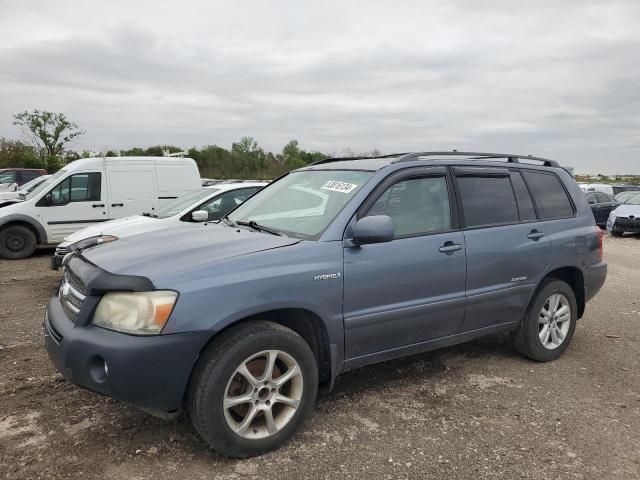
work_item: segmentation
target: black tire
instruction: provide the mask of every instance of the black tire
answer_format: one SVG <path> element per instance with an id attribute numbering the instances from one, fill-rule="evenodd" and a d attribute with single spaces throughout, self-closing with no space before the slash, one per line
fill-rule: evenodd
<path id="1" fill-rule="evenodd" d="M 7 259 L 14 260 L 26 258 L 30 256 L 34 253 L 37 243 L 36 235 L 27 227 L 20 225 L 13 225 L 0 230 L 0 257 Z"/>
<path id="2" fill-rule="evenodd" d="M 615 237 L 619 237 L 623 236 L 623 232 L 611 231 L 611 235 Z"/>
<path id="3" fill-rule="evenodd" d="M 224 455 L 237 458 L 253 456 L 278 448 L 289 439 L 299 429 L 314 406 L 318 387 L 318 371 L 315 357 L 306 341 L 292 330 L 275 323 L 264 321 L 256 321 L 241 324 L 224 332 L 207 347 L 196 364 L 189 387 L 187 403 L 188 412 L 194 427 L 211 448 Z M 293 358 L 297 363 L 302 373 L 302 390 L 300 402 L 293 415 L 279 431 L 265 438 L 248 439 L 238 435 L 230 426 L 225 416 L 223 402 L 229 382 L 239 366 L 253 355 L 267 350 L 278 350 Z"/>
<path id="4" fill-rule="evenodd" d="M 577 303 L 573 289 L 565 281 L 549 278 L 542 283 L 531 302 L 524 317 L 516 330 L 512 333 L 512 337 L 515 349 L 522 355 L 530 359 L 541 362 L 545 362 L 557 359 L 567 348 L 572 338 L 575 329 L 577 318 Z M 540 337 L 539 315 L 547 300 L 555 293 L 562 294 L 568 300 L 570 308 L 569 328 L 562 342 L 553 349 L 549 349 L 544 346 Z"/>

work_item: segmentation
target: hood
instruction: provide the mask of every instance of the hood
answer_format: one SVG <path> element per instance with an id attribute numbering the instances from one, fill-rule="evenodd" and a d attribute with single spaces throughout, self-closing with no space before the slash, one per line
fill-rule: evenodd
<path id="1" fill-rule="evenodd" d="M 24 214 L 24 208 L 25 201 L 18 199 L 12 199 L 8 200 L 0 200 L 0 218 L 3 216 L 13 214 Z"/>
<path id="2" fill-rule="evenodd" d="M 153 231 L 157 229 L 166 228 L 166 222 L 161 219 L 156 219 L 139 215 L 126 217 L 96 224 L 83 229 L 65 237 L 65 244 L 75 243 L 84 239 L 102 235 L 112 235 L 121 238 L 142 233 Z"/>
<path id="3" fill-rule="evenodd" d="M 143 276 L 149 278 L 152 282 L 167 275 L 201 268 L 208 264 L 226 259 L 291 245 L 298 243 L 298 239 L 277 236 L 265 233 L 215 224 L 199 224 L 195 223 L 145 234 L 137 235 L 89 248 L 82 252 L 82 256 L 90 262 L 109 272 L 117 274 Z"/>
<path id="4" fill-rule="evenodd" d="M 640 218 L 640 205 L 632 205 L 622 204 L 616 208 L 613 212 L 614 215 L 620 217 L 627 217 L 631 215 L 635 216 L 636 218 Z"/>

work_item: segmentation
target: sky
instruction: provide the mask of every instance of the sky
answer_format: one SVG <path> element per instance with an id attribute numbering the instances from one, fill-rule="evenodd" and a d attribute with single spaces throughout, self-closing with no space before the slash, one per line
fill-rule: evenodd
<path id="1" fill-rule="evenodd" d="M 277 152 L 291 139 L 298 139 L 302 148 L 340 155 L 346 149 L 357 151 L 469 150 L 529 154 L 556 159 L 580 173 L 640 174 L 640 0 L 577 0 L 521 2 L 495 0 L 349 1 L 162 1 L 0 0 L 0 136 L 19 139 L 20 132 L 12 123 L 12 114 L 36 108 L 65 113 L 87 132 L 73 147 L 100 151 L 166 144 L 188 147 L 215 144 L 228 148 L 243 136 L 253 136 L 264 149 Z"/>

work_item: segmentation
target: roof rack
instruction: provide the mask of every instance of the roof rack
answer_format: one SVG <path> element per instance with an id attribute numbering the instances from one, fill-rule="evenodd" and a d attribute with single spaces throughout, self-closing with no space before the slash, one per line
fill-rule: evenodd
<path id="1" fill-rule="evenodd" d="M 372 157 L 368 156 L 328 158 L 311 163 L 309 166 L 340 161 L 361 160 L 371 160 L 398 157 L 390 163 L 393 164 L 415 160 L 421 157 L 446 156 L 456 156 L 467 157 L 466 160 L 479 160 L 506 159 L 507 163 L 520 163 L 520 160 L 539 162 L 544 166 L 555 167 L 561 167 L 557 161 L 528 155 L 509 154 L 497 153 L 469 152 L 459 152 L 455 150 L 451 151 L 434 151 L 401 153 L 396 153 Z"/>
<path id="2" fill-rule="evenodd" d="M 397 163 L 415 160 L 421 157 L 434 156 L 463 156 L 468 157 L 467 160 L 478 160 L 505 159 L 509 163 L 520 163 L 520 160 L 541 162 L 544 166 L 555 167 L 561 167 L 557 161 L 528 155 L 507 154 L 495 153 L 469 152 L 460 152 L 453 150 L 455 151 L 433 152 L 415 152 L 402 155 L 391 163 Z"/>
<path id="3" fill-rule="evenodd" d="M 393 157 L 397 157 L 405 155 L 409 155 L 411 153 L 395 153 L 391 154 L 376 156 L 366 156 L 344 157 L 336 157 L 328 158 L 311 163 L 309 166 L 340 161 L 361 160 L 369 160 L 389 158 Z"/>

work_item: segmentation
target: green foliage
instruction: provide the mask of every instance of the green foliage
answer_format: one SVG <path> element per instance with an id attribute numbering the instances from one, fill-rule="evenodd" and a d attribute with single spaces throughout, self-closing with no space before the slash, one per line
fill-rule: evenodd
<path id="1" fill-rule="evenodd" d="M 45 164 L 36 152 L 34 148 L 20 141 L 11 140 L 4 138 L 0 138 L 0 168 L 14 167 L 31 168 L 45 168 Z"/>
<path id="2" fill-rule="evenodd" d="M 65 114 L 43 111 L 35 109 L 31 112 L 27 111 L 14 115 L 14 124 L 20 127 L 26 140 L 32 146 L 46 166 L 49 171 L 55 171 L 62 162 L 61 158 L 65 152 L 67 146 L 72 140 L 85 133 L 76 123 L 69 120 Z"/>

